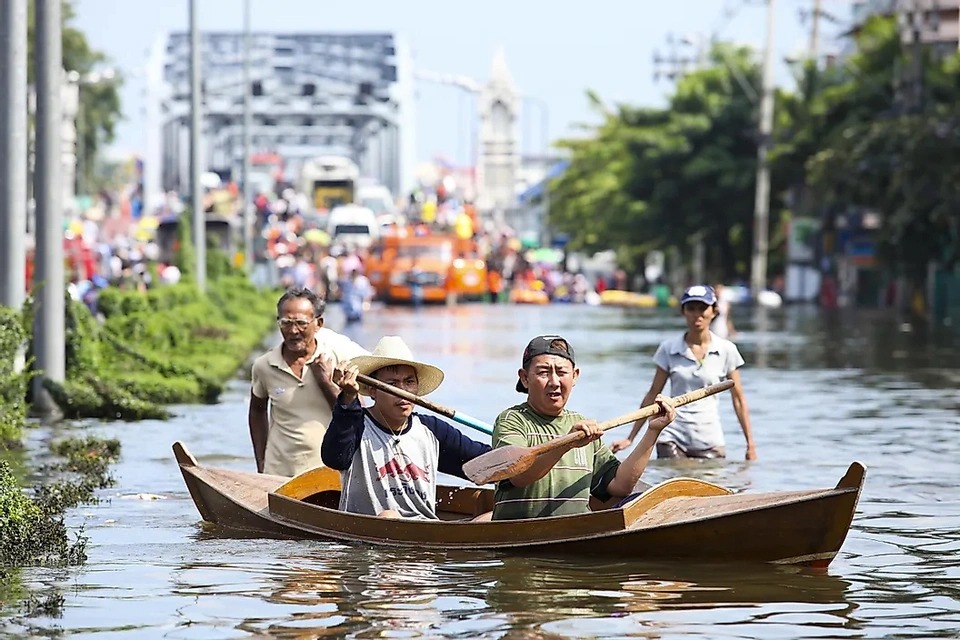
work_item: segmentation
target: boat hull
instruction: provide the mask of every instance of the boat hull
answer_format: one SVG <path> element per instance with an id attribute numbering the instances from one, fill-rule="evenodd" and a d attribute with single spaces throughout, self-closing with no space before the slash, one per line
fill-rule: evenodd
<path id="1" fill-rule="evenodd" d="M 180 463 L 184 478 L 203 518 L 223 526 L 267 534 L 389 546 L 502 551 L 530 554 L 564 554 L 622 559 L 671 559 L 705 561 L 767 562 L 827 567 L 844 542 L 853 518 L 866 470 L 855 461 L 835 488 L 804 491 L 736 494 L 707 482 L 686 478 L 672 479 L 651 488 L 625 506 L 580 515 L 507 521 L 475 522 L 471 519 L 492 508 L 493 491 L 471 487 L 438 487 L 438 520 L 387 519 L 338 511 L 339 474 L 328 469 L 318 469 L 293 479 L 199 467 L 194 463 Z"/>
<path id="2" fill-rule="evenodd" d="M 283 524 L 268 512 L 268 494 L 288 482 L 291 478 L 216 468 L 202 467 L 183 445 L 178 442 L 172 446 L 187 488 L 203 520 L 216 525 L 234 530 L 272 536 L 289 537 L 304 537 L 302 532 Z"/>

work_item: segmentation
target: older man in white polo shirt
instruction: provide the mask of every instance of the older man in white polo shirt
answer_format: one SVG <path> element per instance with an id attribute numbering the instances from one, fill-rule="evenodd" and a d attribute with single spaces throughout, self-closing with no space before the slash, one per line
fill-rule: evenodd
<path id="1" fill-rule="evenodd" d="M 340 390 L 331 380 L 331 373 L 339 362 L 370 353 L 346 337 L 322 326 L 326 301 L 309 289 L 295 288 L 285 292 L 277 303 L 278 323 L 283 340 L 280 345 L 256 359 L 252 369 L 252 385 L 248 421 L 258 472 L 290 477 L 323 465 L 320 455 L 321 445 L 332 416 L 332 407 Z"/>

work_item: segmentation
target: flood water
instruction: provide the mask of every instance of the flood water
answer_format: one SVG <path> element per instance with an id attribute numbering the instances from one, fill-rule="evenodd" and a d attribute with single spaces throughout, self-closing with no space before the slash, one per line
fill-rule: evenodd
<path id="1" fill-rule="evenodd" d="M 960 346 L 951 336 L 931 336 L 883 317 L 855 314 L 826 317 L 811 309 L 790 308 L 755 318 L 737 309 L 738 344 L 748 364 L 742 371 L 760 460 L 743 462 L 743 440 L 729 401 L 721 402 L 729 456 L 726 461 L 683 465 L 654 460 L 643 478 L 653 483 L 679 475 L 699 477 L 736 490 L 761 491 L 832 487 L 854 459 L 867 464 L 867 481 L 852 528 L 839 555 L 825 572 L 763 565 L 736 566 L 687 563 L 528 558 L 496 554 L 387 549 L 322 542 L 233 538 L 203 526 L 172 457 L 170 443 L 182 439 L 203 464 L 241 469 L 253 468 L 246 418 L 247 384 L 239 379 L 216 406 L 175 406 L 177 416 L 168 422 L 92 423 L 31 431 L 31 444 L 39 449 L 46 438 L 87 431 L 122 441 L 122 459 L 113 469 L 118 485 L 102 492 L 104 503 L 73 510 L 68 523 L 90 537 L 88 565 L 66 570 L 34 570 L 25 575 L 34 587 L 60 589 L 65 599 L 61 618 L 32 618 L 26 627 L 6 624 L 6 633 L 108 638 L 405 637 L 884 638 L 956 638 L 960 633 Z M 513 389 L 522 349 L 529 338 L 541 333 L 561 333 L 575 346 L 582 375 L 569 407 L 601 420 L 634 410 L 653 377 L 652 354 L 660 341 L 683 328 L 676 313 L 565 306 L 537 307 L 464 305 L 456 308 L 388 309 L 371 314 L 350 334 L 370 349 L 383 334 L 401 334 L 419 357 L 444 368 L 447 380 L 431 399 L 490 422 L 500 410 L 521 400 Z M 342 328 L 342 317 L 335 307 L 328 312 L 327 327 Z M 629 426 L 608 432 L 606 441 L 624 436 Z"/>

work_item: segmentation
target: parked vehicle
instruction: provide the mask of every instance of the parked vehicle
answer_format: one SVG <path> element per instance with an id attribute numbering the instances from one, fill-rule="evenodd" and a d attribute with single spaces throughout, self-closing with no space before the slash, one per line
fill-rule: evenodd
<path id="1" fill-rule="evenodd" d="M 346 204 L 334 208 L 330 213 L 327 224 L 327 231 L 333 242 L 351 248 L 367 248 L 380 238 L 380 226 L 373 211 L 367 208 L 353 204 Z"/>
<path id="2" fill-rule="evenodd" d="M 300 190 L 308 196 L 317 212 L 331 211 L 335 207 L 354 203 L 355 199 L 357 182 L 359 178 L 359 169 L 355 162 L 343 156 L 322 156 L 304 161 L 300 174 Z"/>
<path id="3" fill-rule="evenodd" d="M 393 197 L 389 189 L 383 185 L 372 183 L 368 183 L 359 185 L 356 192 L 355 203 L 370 209 L 378 216 L 388 216 L 394 214 L 396 209 Z"/>
<path id="4" fill-rule="evenodd" d="M 487 272 L 485 262 L 476 256 L 476 244 L 471 240 L 464 240 L 453 235 L 437 234 L 418 236 L 410 232 L 409 227 L 385 231 L 381 241 L 374 245 L 368 264 L 368 276 L 376 291 L 378 298 L 387 302 L 415 302 L 415 293 L 422 296 L 422 302 L 443 302 L 450 293 L 465 299 L 479 299 L 487 293 Z"/>
<path id="5" fill-rule="evenodd" d="M 239 221 L 235 216 L 226 216 L 215 214 L 206 214 L 206 230 L 207 246 L 212 246 L 222 251 L 232 259 L 242 243 Z M 171 215 L 161 219 L 157 227 L 155 239 L 159 249 L 159 261 L 168 264 L 173 262 L 180 247 L 179 236 L 179 228 L 180 220 L 179 216 Z"/>

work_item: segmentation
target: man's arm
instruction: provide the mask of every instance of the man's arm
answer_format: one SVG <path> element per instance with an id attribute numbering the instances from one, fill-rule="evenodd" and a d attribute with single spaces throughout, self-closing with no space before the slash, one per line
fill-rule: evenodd
<path id="1" fill-rule="evenodd" d="M 326 466 L 336 470 L 344 471 L 351 466 L 354 455 L 359 448 L 364 426 L 363 410 L 356 395 L 343 392 L 333 406 L 333 413 L 331 422 L 325 434 L 321 447 L 321 459 Z"/>
<path id="2" fill-rule="evenodd" d="M 340 387 L 332 382 L 331 378 L 334 367 L 333 358 L 325 354 L 321 354 L 310 363 L 310 367 L 315 381 L 330 407 L 334 407 L 337 402 L 337 398 L 340 392 Z"/>
<path id="3" fill-rule="evenodd" d="M 347 362 L 341 362 L 331 374 L 340 394 L 333 404 L 332 418 L 321 445 L 321 459 L 326 466 L 341 471 L 348 469 L 359 446 L 364 427 L 364 414 L 358 398 L 359 386 L 356 377 L 358 372 L 357 367 Z"/>
<path id="4" fill-rule="evenodd" d="M 335 367 L 334 358 L 328 354 L 321 354 L 310 365 L 314 377 L 322 393 L 331 407 L 335 405 L 340 392 L 340 386 L 333 381 L 332 376 Z M 338 363 L 342 363 L 356 357 L 363 355 L 370 355 L 368 351 L 346 336 L 330 331 L 325 331 L 325 339 L 332 347 Z"/>
<path id="5" fill-rule="evenodd" d="M 588 436 L 567 446 L 557 449 L 536 457 L 534 464 L 527 470 L 508 479 L 511 484 L 516 487 L 526 487 L 547 475 L 565 453 L 574 448 L 585 446 L 601 437 L 602 432 L 594 420 L 579 420 L 570 430 L 569 434 L 581 431 Z M 494 441 L 497 447 L 504 445 L 526 446 L 525 426 L 521 424 L 510 424 L 508 413 L 505 420 L 502 413 L 494 423 Z"/>
<path id="6" fill-rule="evenodd" d="M 433 416 L 418 415 L 421 421 L 437 438 L 439 442 L 439 471 L 468 480 L 462 469 L 464 463 L 492 450 L 491 446 L 472 440 L 450 424 Z"/>
<path id="7" fill-rule="evenodd" d="M 258 473 L 263 473 L 267 438 L 269 426 L 268 417 L 268 399 L 259 397 L 251 391 L 248 413 L 248 424 Z"/>

